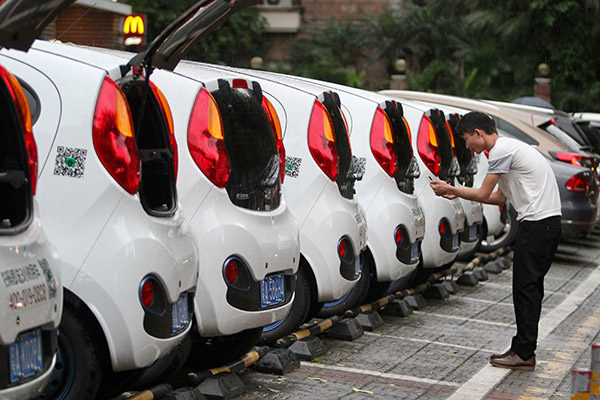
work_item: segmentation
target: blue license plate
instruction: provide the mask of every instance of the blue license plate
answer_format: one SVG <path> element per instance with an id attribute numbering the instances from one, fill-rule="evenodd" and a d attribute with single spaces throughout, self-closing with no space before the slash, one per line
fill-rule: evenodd
<path id="1" fill-rule="evenodd" d="M 411 262 L 415 262 L 419 259 L 420 255 L 419 248 L 419 242 L 415 242 L 412 246 L 411 251 Z"/>
<path id="2" fill-rule="evenodd" d="M 173 304 L 172 309 L 172 333 L 178 332 L 188 326 L 189 320 L 189 313 L 188 300 L 187 293 L 183 293 L 185 294 L 180 295 L 179 299 Z"/>
<path id="3" fill-rule="evenodd" d="M 454 251 L 458 249 L 459 247 L 459 234 L 455 234 L 452 239 L 452 248 Z"/>
<path id="4" fill-rule="evenodd" d="M 10 383 L 16 382 L 34 375 L 38 372 L 42 370 L 43 366 L 42 341 L 40 328 L 35 330 L 18 335 L 17 340 L 9 346 Z"/>
<path id="5" fill-rule="evenodd" d="M 469 241 L 475 241 L 477 238 L 478 226 L 476 225 L 472 225 L 469 229 Z"/>
<path id="6" fill-rule="evenodd" d="M 271 306 L 276 304 L 281 303 L 285 300 L 284 279 L 283 275 L 281 272 L 280 274 L 269 276 L 264 278 L 261 282 L 261 307 Z"/>

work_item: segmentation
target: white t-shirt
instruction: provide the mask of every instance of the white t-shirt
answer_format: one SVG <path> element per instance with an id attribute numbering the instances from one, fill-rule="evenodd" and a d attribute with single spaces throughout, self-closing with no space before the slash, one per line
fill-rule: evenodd
<path id="1" fill-rule="evenodd" d="M 516 139 L 500 137 L 489 152 L 489 164 L 488 173 L 495 174 L 500 174 L 499 187 L 517 210 L 517 220 L 540 220 L 548 217 L 561 215 L 561 201 L 556 179 L 548 162 L 541 153 L 529 145 Z"/>

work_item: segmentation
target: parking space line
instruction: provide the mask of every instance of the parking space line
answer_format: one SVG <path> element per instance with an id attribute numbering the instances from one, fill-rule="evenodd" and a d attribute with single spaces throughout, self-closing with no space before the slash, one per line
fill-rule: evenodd
<path id="1" fill-rule="evenodd" d="M 467 301 L 479 302 L 487 304 L 501 305 L 508 306 L 512 307 L 514 305 L 511 303 L 506 303 L 495 301 L 482 299 L 470 297 L 461 296 L 458 298 L 462 299 L 469 300 Z"/>
<path id="2" fill-rule="evenodd" d="M 507 327 L 514 327 L 514 324 L 504 323 L 477 319 L 461 317 L 457 316 L 440 314 L 439 313 L 435 313 L 419 311 L 412 311 L 416 314 L 420 314 L 433 316 L 442 318 L 458 320 L 465 322 L 476 322 L 476 323 L 489 325 Z"/>
<path id="3" fill-rule="evenodd" d="M 309 362 L 301 361 L 301 366 L 304 367 L 316 368 L 340 371 L 345 372 L 372 376 L 390 379 L 422 383 L 433 385 L 440 385 L 454 387 L 459 387 L 460 384 L 453 382 L 443 381 L 398 374 L 359 369 L 334 365 L 320 364 Z"/>
<path id="4" fill-rule="evenodd" d="M 552 311 L 548 313 L 540 320 L 539 327 L 538 343 L 540 342 L 583 303 L 593 292 L 600 284 L 600 264 L 590 274 L 580 285 L 576 288 L 556 307 Z M 512 371 L 508 369 L 496 368 L 488 364 L 468 381 L 461 386 L 448 400 L 472 400 L 483 399 L 485 395 L 506 377 Z"/>
<path id="5" fill-rule="evenodd" d="M 441 346 L 462 349 L 470 351 L 479 351 L 483 352 L 492 353 L 499 352 L 496 350 L 490 350 L 472 347 L 459 345 L 455 344 L 429 340 L 412 338 L 401 336 L 397 336 L 381 334 L 370 332 L 364 332 L 365 335 L 404 341 L 411 341 L 420 343 L 433 344 Z"/>

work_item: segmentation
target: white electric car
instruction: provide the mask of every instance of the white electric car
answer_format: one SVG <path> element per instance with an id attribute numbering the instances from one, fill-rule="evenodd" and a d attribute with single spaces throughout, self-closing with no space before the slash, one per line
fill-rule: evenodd
<path id="1" fill-rule="evenodd" d="M 383 296 L 392 281 L 396 282 L 396 288 L 405 287 L 409 284 L 421 256 L 421 244 L 425 229 L 425 219 L 414 191 L 414 180 L 420 173 L 417 161 L 413 155 L 410 128 L 404 118 L 402 105 L 391 98 L 367 91 L 327 82 L 291 76 L 279 75 L 284 81 L 298 80 L 301 87 L 305 85 L 317 87 L 322 91 L 333 90 L 339 95 L 352 146 L 353 154 L 358 158 L 362 179 L 356 182 L 356 195 L 365 212 L 368 222 L 367 248 L 363 256 L 363 273 L 360 283 L 353 289 L 353 293 L 337 301 L 325 303 L 319 315 L 324 317 L 340 313 L 367 300 L 374 300 Z"/>
<path id="2" fill-rule="evenodd" d="M 182 209 L 191 226 L 201 262 L 195 301 L 195 327 L 199 335 L 194 335 L 191 362 L 199 366 L 219 366 L 242 356 L 258 342 L 264 326 L 282 319 L 290 311 L 300 257 L 298 226 L 287 205 L 282 183 L 284 179 L 285 153 L 276 112 L 264 97 L 260 85 L 243 77 L 219 75 L 196 75 L 192 78 L 170 72 L 185 53 L 173 49 L 189 49 L 192 42 L 202 38 L 197 33 L 206 31 L 227 15 L 252 3 L 248 1 L 231 2 L 220 0 L 194 10 L 191 21 L 185 14 L 172 23 L 167 34 L 161 35 L 140 55 L 125 52 L 80 46 L 43 43 L 45 51 L 62 54 L 111 71 L 126 71 L 137 66 L 137 60 L 147 59 L 155 67 L 149 79 L 160 88 L 172 111 L 175 136 L 178 146 L 178 169 L 177 190 Z M 177 40 L 179 47 L 172 47 L 172 39 Z"/>
<path id="3" fill-rule="evenodd" d="M 224 67 L 182 61 L 174 71 L 187 76 L 201 77 L 211 73 L 218 77 L 227 72 L 232 76 L 244 75 L 250 79 L 258 81 L 271 105 L 277 112 L 286 150 L 286 177 L 284 183 L 289 209 L 297 219 L 299 227 L 301 260 L 297 276 L 296 295 L 291 311 L 283 319 L 265 327 L 261 341 L 269 343 L 294 330 L 305 320 L 315 315 L 322 308 L 324 303 L 340 299 L 347 295 L 357 283 L 362 269 L 360 252 L 366 247 L 367 220 L 363 210 L 354 194 L 355 172 L 353 168 L 357 159 L 353 159 L 345 122 L 341 112 L 339 96 L 335 93 L 321 89 L 299 88 L 297 83 L 281 82 L 277 76 L 250 70 L 235 70 Z"/>
<path id="4" fill-rule="evenodd" d="M 122 78 L 119 72 L 76 60 L 71 57 L 52 53 L 57 44 L 37 41 L 29 51 L 3 50 L 0 54 L 0 63 L 8 67 L 21 82 L 34 115 L 34 128 L 40 161 L 37 189 L 41 218 L 48 236 L 61 254 L 61 273 L 64 289 L 64 308 L 58 336 L 59 359 L 43 398 L 92 399 L 100 392 L 105 396 L 127 381 L 125 372 L 146 368 L 165 355 L 184 339 L 191 328 L 194 295 L 198 273 L 198 254 L 192 233 L 178 206 L 176 186 L 176 148 L 167 103 L 157 87 L 132 76 Z M 36 21 L 36 13 L 25 14 Z M 48 13 L 43 6 L 36 11 Z"/>
<path id="5" fill-rule="evenodd" d="M 48 239 L 42 227 L 36 193 L 37 185 L 38 159 L 37 147 L 33 133 L 31 113 L 24 92 L 16 77 L 0 65 L 0 132 L 0 295 L 2 299 L 0 311 L 0 400 L 18 400 L 34 398 L 39 395 L 48 382 L 56 362 L 57 334 L 62 312 L 63 292 L 60 276 L 60 263 L 56 249 Z M 0 6 L 0 35 L 11 36 L 15 29 L 35 30 L 30 20 L 18 20 L 24 9 L 23 2 L 7 1 Z M 4 41 L 3 45 L 18 48 L 28 48 L 30 41 L 18 42 Z"/>

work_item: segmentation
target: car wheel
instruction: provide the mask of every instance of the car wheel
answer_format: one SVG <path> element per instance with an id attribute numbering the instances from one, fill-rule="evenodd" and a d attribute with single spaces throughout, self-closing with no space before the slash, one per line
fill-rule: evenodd
<path id="1" fill-rule="evenodd" d="M 39 399 L 68 400 L 93 399 L 97 395 L 102 377 L 102 367 L 97 349 L 97 343 L 91 335 L 89 330 L 75 315 L 70 309 L 64 307 L 58 334 L 58 341 L 57 360 L 49 382 L 43 394 Z"/>
<path id="2" fill-rule="evenodd" d="M 311 300 L 309 283 L 303 266 L 301 265 L 296 274 L 296 283 L 295 296 L 290 310 L 286 316 L 281 320 L 266 326 L 262 329 L 262 333 L 260 337 L 259 343 L 265 345 L 270 345 L 276 342 L 278 339 L 291 333 L 304 322 L 309 311 Z"/>
<path id="3" fill-rule="evenodd" d="M 191 350 L 186 365 L 195 369 L 203 369 L 224 366 L 239 359 L 249 351 L 257 344 L 262 332 L 262 328 L 255 328 L 242 331 L 232 335 L 222 336 L 211 338 L 203 338 L 196 334 L 193 334 Z"/>
<path id="4" fill-rule="evenodd" d="M 487 224 L 484 218 L 482 229 L 482 240 L 479 247 L 479 251 L 488 253 L 496 250 L 500 248 L 512 245 L 516 237 L 518 229 L 517 213 L 513 206 L 509 206 L 508 211 L 508 217 L 503 231 L 497 235 L 487 235 Z"/>

